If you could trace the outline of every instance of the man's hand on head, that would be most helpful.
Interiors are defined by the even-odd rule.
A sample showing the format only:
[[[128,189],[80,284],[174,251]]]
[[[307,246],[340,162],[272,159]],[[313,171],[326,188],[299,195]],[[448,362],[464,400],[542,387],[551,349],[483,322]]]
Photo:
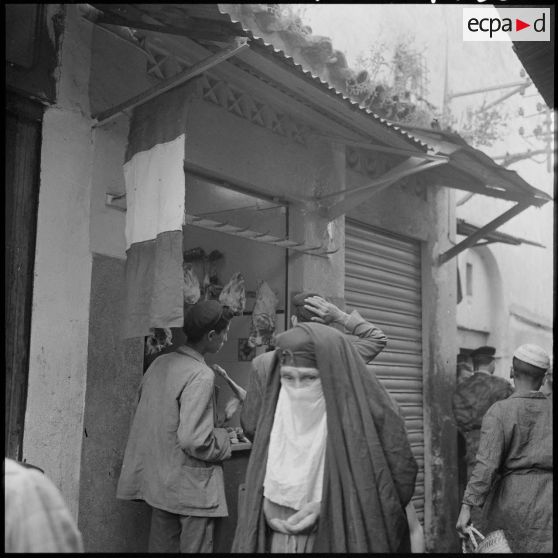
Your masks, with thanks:
[[[333,322],[343,322],[348,315],[337,307],[337,306],[330,302],[319,296],[312,296],[305,299],[304,309],[305,308],[315,314],[311,319],[314,322],[325,324],[329,324]]]

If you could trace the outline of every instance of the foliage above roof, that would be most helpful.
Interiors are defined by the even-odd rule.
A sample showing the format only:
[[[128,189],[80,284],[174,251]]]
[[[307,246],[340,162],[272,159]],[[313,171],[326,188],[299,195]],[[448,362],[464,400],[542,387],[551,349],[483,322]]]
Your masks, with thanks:
[[[396,46],[393,60],[384,60],[381,50],[373,50],[371,56],[359,60],[360,68],[349,68],[345,54],[341,50],[335,49],[331,39],[325,36],[314,35],[311,28],[303,22],[293,4],[219,4],[220,8],[226,12],[254,34],[285,53],[304,68],[356,102],[380,116],[389,120],[403,124],[426,126],[430,126],[434,119],[434,107],[421,97],[421,91],[417,91],[417,80],[424,77],[425,70],[416,54],[402,43]],[[384,64],[394,68],[391,83],[377,79],[374,64]]]

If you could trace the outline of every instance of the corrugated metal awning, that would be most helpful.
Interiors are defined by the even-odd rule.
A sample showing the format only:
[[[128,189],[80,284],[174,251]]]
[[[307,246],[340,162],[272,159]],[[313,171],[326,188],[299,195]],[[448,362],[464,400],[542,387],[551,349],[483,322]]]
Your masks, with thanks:
[[[553,40],[550,42],[515,42],[513,46],[514,51],[541,95],[548,106],[553,109],[555,108],[554,91],[554,53],[555,45]],[[551,26],[553,31],[554,25]]]
[[[424,153],[428,150],[428,146],[401,127],[382,118],[359,104],[304,68],[288,55],[254,34],[220,10],[218,4],[98,4],[89,4],[101,12],[96,17],[96,23],[127,27],[187,37],[195,41],[203,40],[225,41],[236,36],[243,36],[249,39],[250,48],[235,57],[235,64],[240,67],[244,64],[265,76],[270,84],[280,89],[289,89],[289,93],[304,102],[313,102],[313,108],[327,114],[329,118],[354,127],[356,131],[392,146]]]
[[[457,133],[445,131],[412,127],[407,127],[411,132],[432,147],[434,153],[449,157],[448,166],[439,168],[432,172],[440,178],[440,182],[447,186],[502,199],[519,202],[524,202],[530,205],[540,206],[553,199],[548,194],[533,187],[516,172],[505,168],[497,163],[483,152],[471,146]]]
[[[540,6],[550,9],[550,20],[548,23],[550,31],[550,40],[533,42],[529,41],[514,41],[512,48],[515,53],[547,105],[553,109],[555,108],[554,89],[555,45],[555,7],[553,3]],[[498,8],[503,15],[506,8]],[[534,8],[540,5],[528,6]]]

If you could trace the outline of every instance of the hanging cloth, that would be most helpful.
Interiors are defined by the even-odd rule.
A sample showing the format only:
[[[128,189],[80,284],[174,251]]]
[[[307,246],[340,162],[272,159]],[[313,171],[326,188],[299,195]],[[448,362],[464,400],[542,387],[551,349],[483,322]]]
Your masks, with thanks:
[[[185,177],[184,170],[186,122],[195,84],[189,83],[170,91],[134,109],[131,121],[123,171],[126,190],[126,202],[127,206],[125,231],[126,243],[126,297],[124,323],[124,337],[148,336],[151,328],[181,327],[183,323],[183,249],[182,244],[185,207]]]

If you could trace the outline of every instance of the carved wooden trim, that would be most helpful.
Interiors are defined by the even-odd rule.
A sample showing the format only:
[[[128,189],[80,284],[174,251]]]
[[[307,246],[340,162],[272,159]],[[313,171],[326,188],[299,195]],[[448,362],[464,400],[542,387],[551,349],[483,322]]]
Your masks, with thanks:
[[[286,137],[302,145],[306,145],[306,135],[311,132],[311,128],[295,121],[289,116],[276,110],[267,103],[253,97],[244,91],[214,77],[204,74],[198,79],[200,98],[215,104],[238,116],[244,118],[252,123],[265,128],[276,134]]]

